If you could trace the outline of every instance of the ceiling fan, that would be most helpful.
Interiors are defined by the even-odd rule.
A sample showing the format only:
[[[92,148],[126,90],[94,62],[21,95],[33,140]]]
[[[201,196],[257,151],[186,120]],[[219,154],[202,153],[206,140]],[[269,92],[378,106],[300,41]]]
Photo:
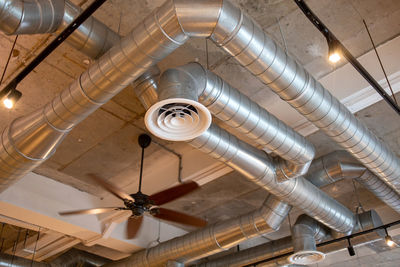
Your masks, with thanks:
[[[144,150],[151,144],[151,138],[146,134],[141,134],[138,139],[138,143],[142,149],[138,192],[131,194],[127,194],[122,190],[94,174],[89,174],[90,177],[98,184],[106,190],[123,201],[124,203],[124,207],[108,207],[60,212],[59,214],[63,216],[69,215],[88,214],[98,214],[118,210],[129,210],[133,213],[128,220],[127,229],[127,238],[134,238],[139,229],[143,219],[143,214],[147,213],[157,218],[186,225],[198,227],[204,227],[207,223],[205,220],[179,212],[159,207],[162,205],[174,200],[199,188],[199,185],[195,182],[187,182],[154,194],[149,196],[141,192],[144,155]]]

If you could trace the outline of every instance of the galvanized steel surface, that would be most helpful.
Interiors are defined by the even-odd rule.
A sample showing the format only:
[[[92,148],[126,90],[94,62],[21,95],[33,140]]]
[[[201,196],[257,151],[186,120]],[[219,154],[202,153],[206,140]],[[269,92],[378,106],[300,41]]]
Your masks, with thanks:
[[[199,264],[196,266],[203,267],[237,267],[246,265],[278,256],[294,250],[292,240],[292,236],[288,236],[283,238],[266,243],[230,254],[223,256],[211,261]],[[382,222],[378,214],[373,210],[372,210],[357,215],[357,226],[354,230],[353,233],[370,229],[380,226]],[[316,240],[321,241],[329,239],[330,235],[323,226],[311,219],[297,221],[295,224],[306,226],[309,222],[309,230],[316,235]],[[352,239],[352,245],[357,246],[362,245],[382,238],[382,234],[381,230],[376,232],[372,232],[363,236],[359,236]],[[347,248],[347,241],[342,242],[332,243],[318,248],[318,251],[321,251],[326,254]],[[265,262],[265,266],[280,266],[280,264],[290,264],[286,256],[273,261]]]
[[[374,173],[400,194],[400,161],[388,147],[382,142],[369,130],[337,99],[333,96],[298,63],[294,60],[282,49],[248,16],[225,0],[223,5],[230,7],[222,8],[219,22],[211,37],[215,42],[231,55],[247,69],[310,121],[348,151]],[[225,32],[221,36],[219,32]]]
[[[232,87],[217,75],[204,69],[200,64],[195,63],[191,63],[183,66],[168,70],[161,75],[159,89],[159,94],[172,94],[171,90],[175,88],[186,89],[191,89],[195,94],[196,99],[207,107],[212,114],[231,127],[240,131],[259,144],[280,156],[283,159],[277,159],[276,167],[278,179],[283,181],[300,176],[306,173],[310,164],[313,159],[315,154],[315,150],[311,143],[284,123],[236,89]],[[160,99],[164,99],[164,96],[159,96]]]
[[[345,207],[310,183],[302,177],[291,179],[285,182],[279,183],[275,174],[275,165],[271,158],[265,153],[256,149],[213,124],[207,132],[189,143],[194,147],[225,163],[251,180],[279,198],[284,200],[291,205],[302,209],[305,213],[329,227],[339,232],[346,233],[350,233],[355,225],[355,218],[353,213]]]
[[[14,0],[0,0],[0,30],[9,35],[43,33],[51,33],[58,29],[58,28],[62,22],[64,11],[64,0],[38,0],[34,1]]]
[[[179,24],[176,17],[168,15],[175,12],[171,1],[151,15],[141,23],[117,45],[112,48],[97,61],[73,83],[42,109],[29,115],[16,120],[3,132],[2,145],[0,152],[0,191],[4,190],[18,179],[50,157],[67,133],[78,123],[110,99],[143,73],[147,69],[162,59],[186,41],[188,37],[178,28]]]
[[[400,195],[394,190],[380,179],[376,175],[370,171],[348,153],[345,151],[335,151],[317,159],[311,164],[309,173],[304,177],[312,183],[320,187],[333,183],[342,179],[355,179],[386,204],[400,214]]]
[[[148,249],[137,252],[130,257],[126,259],[106,265],[106,266],[121,267],[136,266],[134,267],[157,266],[163,266],[170,260],[174,260],[178,262],[185,263],[223,251],[245,240],[259,235],[277,230],[282,222],[286,217],[291,208],[288,204],[280,201],[273,195],[269,195],[261,208],[257,210],[230,220],[219,222],[204,228],[170,240]]]

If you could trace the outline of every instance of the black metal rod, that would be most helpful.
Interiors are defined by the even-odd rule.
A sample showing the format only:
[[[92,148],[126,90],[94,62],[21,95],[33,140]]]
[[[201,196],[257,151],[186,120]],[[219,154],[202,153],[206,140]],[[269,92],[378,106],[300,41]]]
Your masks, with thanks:
[[[95,0],[77,17],[73,21],[73,22],[64,29],[45,49],[40,52],[38,56],[37,56],[11,81],[2,89],[2,92],[7,93],[16,88],[17,85],[31,72],[49,55],[61,44],[87,19],[107,0]]]
[[[0,79],[0,85],[1,85],[5,76],[9,63],[15,47],[16,43],[18,39],[18,35],[17,34],[13,42],[12,47],[9,54],[8,58],[6,62],[6,64],[3,71],[2,75]]]
[[[365,79],[382,97],[389,105],[393,109],[400,115],[400,108],[395,102],[391,96],[386,93],[386,92],[380,85],[368,72],[361,64],[344,46],[334,35],[323,23],[312,11],[307,5],[304,0],[294,0],[294,1],[306,16],[320,32],[324,35],[328,42],[336,41],[342,52],[344,56],[348,61],[361,75]]]
[[[144,156],[144,152],[145,148],[143,146],[142,148],[141,157],[140,172],[139,183],[138,190],[139,194],[141,192],[142,182],[143,170]]]
[[[364,25],[368,34],[369,38],[371,42],[376,55],[379,62],[379,63],[384,75],[394,100],[397,105],[398,105],[398,103],[396,99],[395,95],[389,80],[387,74],[380,57],[375,44],[372,37],[368,27],[364,19],[363,21]]]
[[[360,236],[379,230],[383,229],[387,232],[387,228],[400,224],[400,220],[398,220],[393,222],[383,225],[370,229],[360,232],[355,233],[350,235],[327,241],[317,244],[316,247],[321,247],[334,243],[340,242],[346,240],[350,243],[350,239],[356,237]],[[271,261],[285,257],[289,256],[294,253],[291,251],[286,253],[282,254],[266,259],[250,264],[244,266],[244,267],[248,267],[255,266],[259,264]]]

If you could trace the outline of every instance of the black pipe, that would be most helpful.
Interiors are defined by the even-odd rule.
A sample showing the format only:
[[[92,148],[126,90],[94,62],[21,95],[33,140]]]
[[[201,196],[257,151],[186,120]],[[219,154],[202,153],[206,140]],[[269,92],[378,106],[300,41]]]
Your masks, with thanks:
[[[49,55],[61,44],[87,19],[107,0],[95,0],[77,17],[73,21],[73,22],[66,27],[45,49],[40,52],[38,56],[33,59],[22,71],[0,91],[0,95],[5,95],[16,88],[19,83],[31,72]]]
[[[400,115],[400,108],[395,102],[393,98],[389,95],[386,92],[372,76],[368,72],[361,64],[344,46],[334,35],[323,23],[312,11],[303,0],[294,0],[298,6],[306,16],[320,32],[324,35],[327,40],[328,44],[331,42],[337,42],[337,44],[340,48],[344,56],[348,61],[362,76],[382,97],[389,105],[391,108],[395,110],[398,115]]]

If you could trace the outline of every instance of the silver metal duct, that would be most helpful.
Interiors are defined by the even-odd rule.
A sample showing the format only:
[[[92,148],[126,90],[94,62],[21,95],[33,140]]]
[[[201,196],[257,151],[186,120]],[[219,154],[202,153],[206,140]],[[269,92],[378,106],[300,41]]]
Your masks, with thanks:
[[[83,23],[67,38],[66,42],[89,57],[97,59],[105,53],[120,40],[120,36],[100,21],[91,16]],[[65,8],[61,25],[57,30],[61,31],[67,27],[83,10],[69,1],[65,0]]]
[[[0,0],[0,30],[9,35],[14,34],[50,33],[55,31],[59,27],[62,22],[64,11],[64,0],[38,0],[34,1],[16,0]]]
[[[325,227],[316,221],[306,215],[301,215],[296,221],[293,227],[293,235],[269,242],[258,246],[233,253],[202,264],[197,264],[198,267],[239,267],[245,265],[251,264],[255,262],[290,252],[294,247],[294,252],[306,251],[308,254],[304,254],[302,258],[304,261],[304,255],[309,259],[318,252],[316,249],[316,241],[321,241],[330,237],[330,231]],[[285,261],[280,261],[281,264],[293,264],[290,260],[286,259]],[[299,259],[302,254],[297,254],[295,258]],[[315,262],[309,262],[308,264],[317,263]],[[323,255],[323,253],[319,253],[318,255]],[[303,267],[305,264],[303,261]]]
[[[31,34],[60,32],[66,28],[83,10],[79,7],[67,0],[38,0],[34,1],[12,0],[0,0],[0,30],[7,34]],[[92,58],[98,58],[111,48],[115,44],[119,41],[120,37],[118,34],[93,17],[90,17],[73,32],[66,41],[68,43],[78,50]]]
[[[298,217],[295,223],[292,228],[292,234],[293,254],[288,257],[289,263],[304,264],[302,265],[310,264],[314,264],[321,261],[325,258],[325,254],[321,252],[317,251],[316,242],[322,241],[330,236],[330,230],[319,223],[307,215],[303,214]]]
[[[111,262],[111,260],[80,250],[72,248],[55,259],[50,262],[51,267],[68,267],[87,266],[91,266],[93,267],[98,266],[102,266],[110,262]],[[32,266],[36,266],[36,262],[35,264]]]
[[[136,81],[132,83],[133,88],[136,95],[146,110],[152,106],[152,105],[158,101],[158,95],[157,91],[158,85],[157,86],[158,79],[160,75],[160,71],[157,66],[153,66],[141,76]]]
[[[282,181],[297,177],[306,173],[310,164],[313,159],[315,154],[315,150],[312,144],[303,137],[249,98],[236,89],[232,87],[221,78],[215,74],[206,70],[199,63],[191,63],[180,67],[168,70],[161,75],[159,86],[159,98],[164,99],[163,95],[170,95],[172,90],[188,88],[192,90],[196,99],[207,107],[213,115],[220,119],[229,126],[236,129],[264,147],[282,157],[276,161],[278,180]]]
[[[345,151],[335,151],[317,159],[311,164],[309,173],[304,177],[316,186],[321,187],[333,183],[342,179],[355,179],[386,204],[400,214],[400,195],[376,176],[359,162],[353,158],[350,154]]]
[[[0,255],[0,267],[11,267],[9,266],[18,267],[30,267],[31,265],[35,267],[52,267],[51,265],[46,263],[36,262],[33,264],[32,265],[32,261],[27,259],[2,253]]]
[[[181,263],[185,263],[220,252],[236,245],[245,240],[259,235],[278,230],[281,224],[289,212],[292,206],[280,201],[273,195],[269,195],[263,205],[260,209],[232,219],[220,222],[162,243],[154,247],[137,252],[130,257],[120,261],[111,263],[105,266],[121,267],[136,266],[134,267],[163,266],[171,260]]]
[[[179,24],[176,17],[169,15],[174,11],[174,7],[171,3],[160,8],[141,23],[117,45],[112,48],[97,61],[73,83],[42,109],[14,121],[3,131],[0,152],[0,191],[4,190],[18,179],[39,165],[51,156],[65,136],[73,127],[106,102],[137,78],[147,69],[162,59],[186,41],[188,37],[180,30],[176,30]]]
[[[105,264],[110,262],[110,260],[103,258],[99,256],[75,249],[71,249],[65,253],[53,260],[49,263],[40,262],[36,262],[36,260],[33,264],[31,259],[27,259],[2,253],[0,255],[0,267],[8,267],[12,266],[17,267],[68,267],[85,266],[90,267],[102,266]]]
[[[185,264],[181,263],[174,261],[168,261],[166,265],[166,267],[184,267],[184,265]]]
[[[198,267],[239,267],[266,259],[271,258],[278,255],[289,253],[292,249],[292,240],[291,235],[283,238],[276,240],[271,241],[254,247],[243,250],[238,251],[232,254],[229,254],[208,262],[195,265]]]
[[[308,181],[302,177],[294,178],[282,183],[278,183],[275,171],[275,165],[272,159],[267,154],[262,151],[258,150],[218,127],[213,124],[207,132],[189,143],[194,147],[225,163],[252,181],[291,205],[302,209],[305,213],[329,227],[339,232],[348,233],[352,231],[355,224],[355,217],[352,212],[313,185]]]
[[[382,142],[369,130],[338,100],[333,96],[300,65],[288,55],[269,37],[263,31],[261,27],[239,9],[224,1],[220,16],[220,21],[210,38],[231,55],[247,69],[268,86],[283,99],[350,153],[374,173],[400,194],[400,161],[388,147]],[[229,30],[231,33],[227,38],[226,34],[220,35],[221,31],[225,33]],[[183,27],[187,26],[183,22]]]
[[[291,235],[283,238],[266,243],[230,254],[218,258],[208,262],[203,263],[196,265],[199,267],[237,267],[251,264],[259,261],[264,260],[288,253],[294,250]],[[380,226],[382,222],[378,214],[373,210],[371,210],[358,215],[358,227],[354,229],[353,233],[370,229]],[[380,240],[384,236],[384,232],[380,231],[372,232],[363,236],[352,238],[352,244],[356,246],[368,243],[372,241]],[[334,252],[343,249],[347,248],[347,241],[334,243],[317,248],[318,250],[326,254]],[[325,240],[329,238],[330,234],[325,231],[318,231],[318,230],[313,233],[320,233],[316,235],[317,242]],[[281,257],[277,262],[268,262],[266,266],[277,266],[277,264],[290,264],[289,260],[285,257]],[[311,227],[315,227],[314,220],[311,221]],[[318,224],[317,228],[324,227]]]

